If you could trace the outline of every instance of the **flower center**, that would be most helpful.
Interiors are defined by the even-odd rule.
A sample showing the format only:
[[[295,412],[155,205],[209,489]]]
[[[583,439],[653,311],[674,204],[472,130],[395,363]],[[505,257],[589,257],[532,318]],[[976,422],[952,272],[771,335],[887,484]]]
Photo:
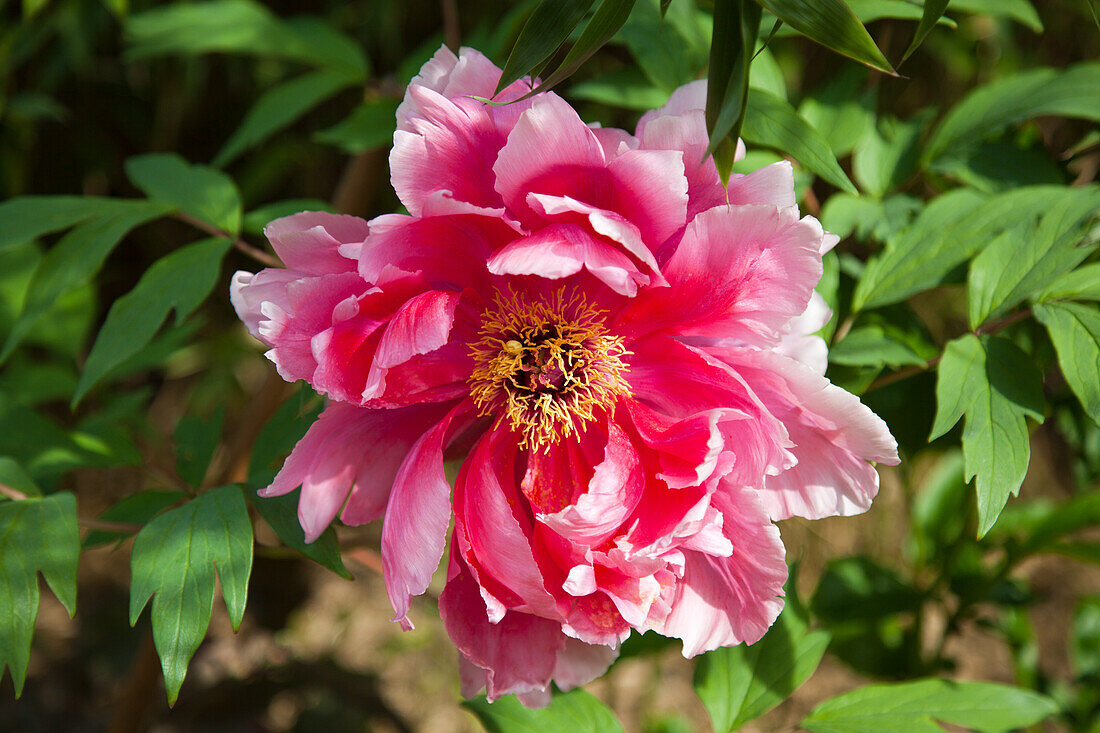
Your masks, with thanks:
[[[479,339],[470,351],[476,365],[470,377],[471,396],[482,415],[505,413],[513,429],[522,435],[520,447],[546,451],[560,440],[583,432],[585,423],[594,420],[600,411],[612,411],[617,398],[630,392],[623,375],[627,368],[622,358],[628,353],[619,337],[609,335],[604,324],[605,314],[574,293],[567,296],[563,288],[544,301],[524,302],[516,292],[497,296],[494,306],[483,314]]]

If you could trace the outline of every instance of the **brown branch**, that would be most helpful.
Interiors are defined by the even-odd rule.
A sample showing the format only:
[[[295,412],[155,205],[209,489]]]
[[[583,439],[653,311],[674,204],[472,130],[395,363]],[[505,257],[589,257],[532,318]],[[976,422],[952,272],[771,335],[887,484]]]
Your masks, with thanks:
[[[19,501],[27,499],[28,495],[4,484],[0,483],[0,493],[15,501]]]
[[[89,530],[123,534],[137,534],[144,526],[140,524],[109,521],[92,518],[78,517],[78,523]]]
[[[230,240],[235,248],[260,263],[268,267],[282,267],[282,263],[278,258],[215,226],[183,212],[179,212],[174,215],[178,219],[212,236]]]
[[[441,9],[443,21],[445,43],[453,50],[457,52],[461,43],[461,36],[459,20],[459,15],[456,0],[441,0]]]

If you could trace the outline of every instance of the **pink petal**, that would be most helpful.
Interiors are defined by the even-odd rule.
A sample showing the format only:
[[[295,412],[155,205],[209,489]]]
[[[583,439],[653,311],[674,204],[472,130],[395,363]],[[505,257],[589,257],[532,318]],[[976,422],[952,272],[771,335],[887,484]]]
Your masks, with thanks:
[[[898,463],[896,443],[884,422],[859,401],[857,397],[837,387],[807,366],[774,353],[726,349],[717,354],[744,376],[772,412],[784,422],[794,444],[792,451],[797,458],[797,465],[775,476],[768,476],[760,495],[764,506],[774,520],[800,515],[812,519],[837,515],[846,516],[867,511],[878,489],[878,474],[868,461],[875,461],[891,465]]]
[[[733,205],[771,205],[783,208],[797,206],[793,176],[793,169],[789,161],[779,161],[747,174],[732,174],[728,188],[728,204]]]
[[[287,284],[300,278],[299,274],[283,269],[266,269],[254,274],[239,270],[232,276],[230,294],[231,302],[238,315],[254,338],[264,341],[259,332],[260,322],[267,319],[262,313],[263,303],[267,301],[285,301]]]
[[[307,211],[274,220],[265,227],[264,232],[278,255],[289,269],[315,275],[320,275],[354,271],[355,261],[344,256],[339,253],[340,245],[360,243],[367,238],[368,223],[358,217],[320,212]]]
[[[828,349],[824,339],[814,334],[824,327],[832,317],[832,312],[820,294],[814,291],[805,311],[789,323],[790,332],[783,337],[775,351],[808,366],[820,375],[824,376],[828,363]]]
[[[732,544],[733,552],[729,557],[716,557],[696,552],[685,552],[685,569],[670,613],[659,630],[665,635],[680,638],[684,641],[683,655],[688,658],[703,652],[744,642],[750,644],[760,639],[778,616],[783,606],[782,588],[787,576],[787,568],[778,529],[769,521],[756,496],[750,491],[716,493],[712,503],[723,514],[723,532]]]
[[[474,410],[472,403],[465,401],[456,406],[439,422],[417,440],[398,469],[383,525],[381,548],[385,585],[398,622],[407,630],[414,627],[407,616],[412,596],[422,594],[426,589],[443,553],[447,529],[451,517],[450,486],[444,473],[443,452],[450,437],[472,417]]]
[[[764,345],[774,344],[790,320],[803,312],[822,273],[820,246],[823,233],[816,221],[808,217],[799,221],[796,210],[765,206],[719,207],[699,214],[688,226],[682,240],[663,271],[672,287],[646,290],[620,313],[615,326],[619,333],[636,335],[661,330],[680,335],[732,340]]]
[[[536,275],[550,279],[561,279],[575,274],[584,268],[617,293],[632,298],[637,292],[639,285],[649,285],[650,277],[642,273],[630,258],[608,243],[594,237],[576,224],[553,224],[539,230],[532,235],[518,239],[495,253],[487,263],[489,271],[496,275]]]
[[[294,448],[270,486],[260,491],[261,496],[280,496],[302,486],[297,512],[308,542],[314,541],[332,521],[347,501],[341,518],[348,524],[359,524],[372,521],[382,515],[398,467],[412,443],[438,413],[437,409],[418,407],[394,411],[364,409],[340,403],[330,403]]]

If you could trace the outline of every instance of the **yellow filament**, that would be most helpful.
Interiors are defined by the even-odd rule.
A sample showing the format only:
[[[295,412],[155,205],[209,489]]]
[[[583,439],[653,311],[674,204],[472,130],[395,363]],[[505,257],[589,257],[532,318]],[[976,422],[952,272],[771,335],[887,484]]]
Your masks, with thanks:
[[[576,435],[602,411],[611,412],[618,397],[629,393],[623,359],[628,353],[619,337],[609,335],[604,324],[605,312],[591,306],[584,297],[561,289],[544,301],[522,302],[517,293],[497,294],[495,305],[483,315],[479,340],[470,350],[476,364],[469,380],[472,397],[482,416],[503,413],[521,436],[521,448],[546,451],[564,438]],[[554,384],[530,384],[546,376]]]

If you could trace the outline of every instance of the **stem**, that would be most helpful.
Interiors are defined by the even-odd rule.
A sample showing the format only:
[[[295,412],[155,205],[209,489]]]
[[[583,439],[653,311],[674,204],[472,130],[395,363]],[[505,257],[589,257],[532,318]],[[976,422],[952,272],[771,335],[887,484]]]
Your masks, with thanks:
[[[237,237],[209,223],[185,213],[180,212],[175,214],[176,218],[212,236],[230,240],[235,248],[257,261],[269,267],[281,267],[283,263],[277,258]]]
[[[27,499],[29,495],[0,483],[0,493],[15,501],[19,501]]]
[[[125,534],[135,534],[141,530],[143,525],[139,524],[108,521],[90,518],[79,517],[78,521],[80,525],[91,530],[96,531]]]

